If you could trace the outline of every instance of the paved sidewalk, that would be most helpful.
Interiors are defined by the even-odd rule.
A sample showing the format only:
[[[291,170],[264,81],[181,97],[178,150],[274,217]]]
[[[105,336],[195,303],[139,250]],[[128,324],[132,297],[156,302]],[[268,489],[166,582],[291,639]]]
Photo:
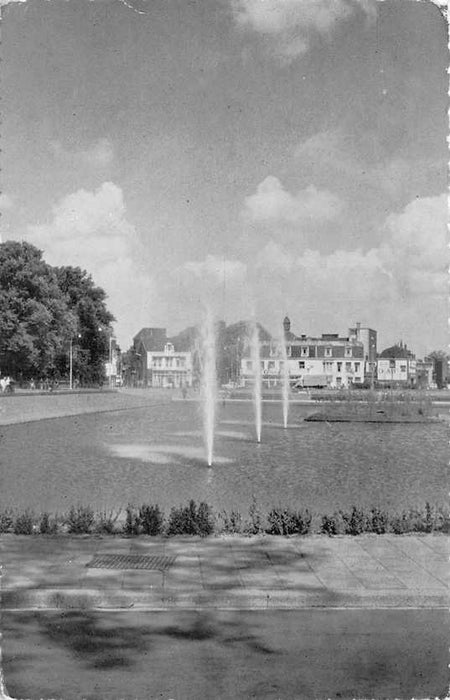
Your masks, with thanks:
[[[61,536],[55,537],[2,535],[0,539],[2,570],[2,610],[121,609],[149,610],[210,609],[392,608],[449,608],[449,538],[443,535],[369,536],[327,538],[323,536],[293,537],[249,537],[231,536],[204,538],[181,537],[171,538],[92,536]]]

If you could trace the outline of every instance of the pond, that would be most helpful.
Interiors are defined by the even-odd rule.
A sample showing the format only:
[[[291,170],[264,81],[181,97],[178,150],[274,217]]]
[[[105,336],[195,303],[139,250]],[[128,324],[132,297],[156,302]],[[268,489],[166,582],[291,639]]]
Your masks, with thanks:
[[[1,427],[0,490],[0,508],[13,507],[62,513],[73,504],[89,504],[96,509],[107,510],[125,508],[127,504],[158,503],[166,511],[190,498],[206,501],[218,511],[236,509],[246,514],[254,496],[262,508],[279,505],[306,507],[321,513],[358,506],[377,506],[397,511],[408,507],[423,506],[426,501],[440,505],[446,502],[447,468],[447,427],[443,424],[306,423],[302,421],[312,408],[296,404],[291,406],[288,429],[283,429],[281,403],[263,403],[262,443],[256,444],[252,403],[227,402],[226,406],[220,405],[215,437],[213,468],[206,467],[199,407],[195,402],[175,401],[169,404],[40,421]]]

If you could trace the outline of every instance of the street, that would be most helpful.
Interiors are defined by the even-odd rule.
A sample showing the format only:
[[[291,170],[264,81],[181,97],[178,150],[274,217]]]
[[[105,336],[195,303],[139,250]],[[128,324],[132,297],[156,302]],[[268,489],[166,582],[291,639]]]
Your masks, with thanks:
[[[255,698],[305,699],[320,698],[445,698],[448,687],[448,614],[442,610],[318,610],[304,609],[279,611],[244,611],[230,610],[142,612],[74,611],[56,612],[34,611],[4,612],[2,616],[2,646],[4,678],[8,694],[15,698],[54,698],[95,700],[157,698],[179,700]]]

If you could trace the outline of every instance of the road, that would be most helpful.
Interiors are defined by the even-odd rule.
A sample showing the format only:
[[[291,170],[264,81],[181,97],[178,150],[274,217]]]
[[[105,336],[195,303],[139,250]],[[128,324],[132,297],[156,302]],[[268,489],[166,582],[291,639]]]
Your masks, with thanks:
[[[317,610],[239,611],[105,612],[84,611],[46,612],[24,611],[3,613],[3,668],[7,691],[13,698],[53,698],[97,700],[155,698],[179,700],[256,698],[260,699],[365,698],[445,698],[448,685],[448,613],[438,610]]]

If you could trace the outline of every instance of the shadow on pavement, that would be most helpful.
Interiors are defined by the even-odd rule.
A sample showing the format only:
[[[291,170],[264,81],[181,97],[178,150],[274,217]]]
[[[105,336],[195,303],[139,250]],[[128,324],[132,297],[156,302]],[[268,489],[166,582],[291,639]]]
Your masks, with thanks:
[[[5,682],[11,696],[28,698],[61,697],[65,700],[92,699],[99,700],[159,697],[194,700],[205,696],[228,700],[240,698],[290,699],[377,697],[409,699],[413,697],[447,697],[448,677],[448,624],[441,611],[279,611],[275,612],[215,611],[210,610],[154,613],[75,612],[5,613],[2,620]]]

